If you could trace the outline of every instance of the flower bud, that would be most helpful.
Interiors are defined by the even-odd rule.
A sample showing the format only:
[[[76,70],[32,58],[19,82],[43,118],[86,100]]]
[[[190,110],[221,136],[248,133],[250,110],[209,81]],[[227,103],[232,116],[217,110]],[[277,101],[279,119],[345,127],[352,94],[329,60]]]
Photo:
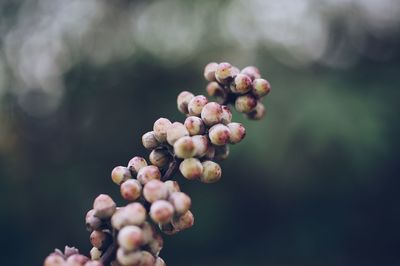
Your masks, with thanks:
[[[179,139],[174,143],[174,151],[175,155],[179,158],[189,158],[194,156],[196,151],[195,149],[195,145],[191,137],[186,136]]]
[[[77,248],[73,247],[65,246],[64,251],[64,257],[67,258],[70,256],[77,254],[79,254],[79,250]],[[57,253],[62,254],[60,250],[57,249],[56,251]]]
[[[223,105],[221,106],[222,110],[221,123],[225,124],[225,125],[231,122],[232,120],[232,113],[229,107],[225,105]]]
[[[94,247],[90,250],[91,261],[92,260],[99,260],[102,254],[102,253],[98,248]]]
[[[180,190],[179,184],[175,181],[169,180],[167,181],[165,181],[164,184],[167,189],[169,194],[171,194],[175,192],[179,192]]]
[[[165,200],[158,200],[153,203],[150,208],[150,215],[153,220],[157,223],[161,223],[162,224],[170,222],[174,213],[174,209],[172,205],[172,204]]]
[[[149,181],[154,179],[158,179],[158,181],[161,177],[161,174],[159,168],[153,165],[149,165],[151,166],[146,166],[140,169],[137,176],[137,180],[143,185],[147,183]]]
[[[194,116],[191,116],[187,117],[184,123],[184,125],[188,131],[191,136],[195,135],[199,135],[204,134],[205,130],[205,126],[202,119],[198,117]]]
[[[161,144],[158,141],[155,136],[154,131],[150,131],[146,133],[142,136],[142,143],[145,148],[150,150],[155,148],[159,146]]]
[[[252,92],[255,97],[260,98],[266,95],[270,92],[271,88],[270,84],[267,80],[259,78],[257,79],[255,79],[252,84],[253,86]]]
[[[164,118],[159,118],[159,119],[155,121],[153,128],[154,134],[157,140],[162,143],[166,141],[167,134],[167,130],[171,123],[168,119]]]
[[[199,180],[203,182],[204,183],[213,183],[218,181],[221,177],[222,171],[220,165],[212,161],[205,161],[202,163],[203,167],[203,173]]]
[[[240,74],[240,69],[235,66],[232,66],[231,71],[231,77],[234,78],[239,74]]]
[[[114,201],[113,201],[111,197],[105,194],[100,194],[95,200],[93,204],[93,208],[95,211],[95,216],[101,219],[105,219],[111,217],[115,211],[116,209],[116,205]]]
[[[209,137],[212,144],[220,146],[228,143],[230,136],[230,131],[228,127],[222,124],[216,124],[209,129]]]
[[[172,221],[172,224],[176,230],[181,231],[191,227],[194,225],[194,218],[193,213],[189,210],[182,215],[178,217],[174,217]]]
[[[142,168],[148,165],[146,161],[143,157],[135,156],[129,161],[128,166],[129,169],[132,173],[137,174],[141,168]]]
[[[112,215],[111,222],[112,226],[116,229],[119,230],[123,227],[129,225],[140,225],[144,223],[146,219],[146,210],[143,206],[143,205],[137,202],[134,202],[129,204],[122,208],[119,208],[113,216]]]
[[[76,254],[72,255],[67,258],[65,266],[83,266],[89,259],[89,258],[81,254]]]
[[[168,163],[170,159],[170,155],[168,151],[164,149],[155,149],[150,153],[149,158],[150,162],[154,165],[160,168],[163,167],[168,164]]]
[[[247,94],[238,97],[235,102],[235,107],[238,112],[247,113],[251,112],[256,107],[257,103],[257,101],[254,96],[250,95],[251,94]]]
[[[189,210],[191,206],[191,198],[186,194],[182,192],[174,192],[176,193],[172,193],[169,198],[169,202],[171,203],[175,210],[176,215],[179,216],[183,214]]]
[[[204,76],[206,80],[210,81],[214,81],[215,79],[215,73],[217,69],[218,65],[219,64],[215,62],[211,62],[206,65],[204,71]]]
[[[100,249],[102,249],[110,244],[112,240],[111,235],[102,231],[96,230],[94,230],[90,235],[90,241],[93,247]]]
[[[117,239],[120,247],[127,251],[132,251],[137,249],[142,245],[143,241],[143,236],[142,229],[137,226],[131,225],[123,227],[120,231],[119,231]]]
[[[141,261],[140,266],[154,266],[155,264],[155,259],[153,255],[150,252],[146,251],[141,251]]]
[[[262,77],[260,76],[260,72],[257,67],[252,66],[248,66],[244,68],[243,68],[241,72],[241,74],[244,74],[251,78],[252,80]]]
[[[46,258],[44,262],[44,266],[63,266],[65,265],[65,261],[61,254],[55,253],[53,253],[46,257]]]
[[[119,185],[123,182],[131,178],[132,177],[130,172],[128,168],[126,167],[120,166],[116,166],[112,171],[111,175],[112,181],[118,185]]]
[[[83,265],[86,266],[103,266],[103,265],[100,261],[94,260],[90,261],[88,261]]]
[[[101,219],[95,216],[95,212],[96,213],[94,209],[91,209],[91,210],[87,212],[85,219],[86,225],[86,227],[88,231],[97,230],[101,229],[103,227],[103,223]]]
[[[215,72],[215,77],[217,81],[224,84],[228,82],[231,78],[231,73],[232,75],[231,69],[232,71],[232,65],[228,63],[224,62],[219,64]]]
[[[182,161],[179,167],[179,169],[182,175],[186,178],[190,180],[193,180],[198,178],[201,176],[203,169],[201,162],[198,159],[194,158],[189,158]]]
[[[161,257],[157,257],[156,261],[154,266],[166,266],[166,263],[164,261]]]
[[[187,91],[183,91],[178,95],[177,100],[177,106],[179,111],[184,114],[188,114],[188,104],[190,101],[194,96],[193,94]]]
[[[143,244],[145,245],[149,243],[154,240],[156,233],[152,225],[148,222],[144,222],[141,228],[142,228],[143,238]]]
[[[130,179],[121,184],[120,188],[121,196],[126,200],[130,201],[134,201],[138,199],[140,197],[142,189],[142,186],[138,180],[134,179]]]
[[[214,158],[217,160],[225,160],[229,155],[229,147],[228,145],[225,145],[221,146],[216,146],[215,149],[215,154]]]
[[[216,97],[218,101],[220,101],[225,98],[226,98],[227,93],[225,89],[217,82],[213,81],[213,82],[208,83],[207,87],[206,85],[206,90],[208,95],[214,97]]]
[[[175,122],[171,124],[171,125],[167,130],[167,141],[170,145],[174,145],[175,142],[180,138],[185,136],[189,136],[189,132],[185,126],[181,123],[179,122]]]
[[[158,200],[165,199],[168,197],[168,190],[164,183],[162,181],[156,180],[152,180],[145,184],[143,191],[143,194],[145,198],[148,202],[152,203]]]
[[[230,88],[233,93],[240,94],[244,94],[250,91],[252,82],[251,78],[244,74],[238,74],[235,78],[233,83],[231,84]]]
[[[155,234],[153,239],[150,243],[149,241],[149,250],[154,256],[158,256],[163,247],[164,242],[162,236],[158,234]]]
[[[246,115],[247,118],[253,120],[261,120],[265,115],[266,111],[264,105],[259,101],[258,100],[256,108],[254,110],[247,114]]]
[[[202,95],[199,95],[192,98],[188,105],[189,115],[194,116],[200,116],[201,113],[203,108],[208,102],[207,98],[206,97]]]
[[[132,252],[126,251],[122,248],[119,248],[117,251],[116,257],[118,261],[122,266],[139,265],[140,265],[142,256],[140,251],[134,251]]]
[[[211,126],[220,122],[222,118],[222,108],[220,104],[213,102],[209,102],[211,103],[207,103],[203,108],[201,113],[201,117],[203,121],[207,126]]]
[[[230,132],[230,140],[229,138],[230,143],[235,144],[241,141],[245,137],[246,133],[245,127],[240,123],[232,122],[234,123],[230,123],[226,126],[229,128]]]
[[[200,158],[204,156],[206,154],[209,144],[208,138],[206,136],[200,135],[196,135],[192,137],[193,142],[195,146],[195,156]]]

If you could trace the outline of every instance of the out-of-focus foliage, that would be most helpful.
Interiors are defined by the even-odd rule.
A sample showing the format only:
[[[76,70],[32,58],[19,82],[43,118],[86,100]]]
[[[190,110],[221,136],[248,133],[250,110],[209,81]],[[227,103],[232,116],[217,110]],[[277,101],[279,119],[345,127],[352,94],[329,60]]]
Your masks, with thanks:
[[[3,0],[0,4],[0,201],[2,237],[1,265],[39,265],[52,248],[67,244],[76,246],[87,252],[90,244],[84,225],[84,216],[97,193],[109,193],[119,199],[118,190],[109,177],[111,169],[117,164],[126,164],[132,156],[147,154],[140,144],[140,136],[150,129],[154,120],[161,116],[182,120],[175,106],[176,95],[181,89],[204,94],[203,66],[210,61],[228,61],[240,67],[255,64],[272,84],[272,91],[266,102],[267,116],[261,123],[242,120],[247,126],[248,137],[239,145],[232,147],[230,159],[222,163],[223,179],[219,184],[208,185],[180,180],[193,200],[196,225],[191,230],[167,239],[162,255],[170,265],[395,265],[400,263],[400,216],[398,187],[400,126],[398,122],[400,90],[400,4],[394,0],[303,0],[293,1],[255,0],[197,1]]]

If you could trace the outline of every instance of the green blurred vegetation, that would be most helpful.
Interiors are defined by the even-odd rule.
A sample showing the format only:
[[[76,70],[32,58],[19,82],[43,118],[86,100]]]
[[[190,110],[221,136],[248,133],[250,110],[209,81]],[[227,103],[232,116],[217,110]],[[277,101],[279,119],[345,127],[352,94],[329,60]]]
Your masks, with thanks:
[[[260,122],[248,121],[236,112],[233,118],[246,124],[247,136],[243,142],[232,147],[229,160],[222,162],[223,178],[218,184],[210,185],[178,179],[192,199],[196,227],[172,237],[167,236],[161,256],[171,265],[400,265],[400,251],[399,136],[400,56],[399,5],[394,1],[351,1],[339,4],[326,0],[319,5],[310,1],[284,1],[281,7],[273,1],[156,1],[42,1],[5,1],[0,4],[0,196],[2,239],[1,265],[40,265],[42,260],[53,248],[74,245],[87,253],[91,244],[84,225],[84,216],[98,193],[109,193],[122,204],[118,190],[109,177],[113,166],[127,163],[132,156],[148,154],[141,146],[141,135],[150,129],[157,118],[183,119],[176,109],[176,96],[182,89],[203,95],[206,83],[202,76],[203,67],[210,61],[228,61],[237,66],[256,65],[272,85],[272,92],[265,101],[268,116]],[[270,37],[276,26],[284,33]],[[314,14],[304,20],[293,20],[305,14]]]

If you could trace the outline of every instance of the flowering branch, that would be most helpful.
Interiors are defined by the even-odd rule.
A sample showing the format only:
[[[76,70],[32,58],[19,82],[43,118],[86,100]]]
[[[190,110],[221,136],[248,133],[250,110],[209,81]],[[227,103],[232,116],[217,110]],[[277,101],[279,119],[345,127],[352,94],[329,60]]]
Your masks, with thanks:
[[[147,266],[162,266],[167,264],[158,256],[163,246],[162,233],[170,235],[194,226],[194,217],[190,209],[192,200],[187,194],[183,193],[174,177],[179,171],[184,178],[209,183],[217,182],[221,178],[222,170],[216,160],[226,159],[229,154],[229,145],[238,143],[247,135],[243,125],[232,121],[232,114],[228,106],[233,105],[238,112],[244,113],[247,118],[255,120],[261,119],[265,113],[264,105],[259,101],[270,92],[270,85],[267,80],[261,78],[257,68],[250,66],[241,70],[227,63],[209,63],[204,69],[204,76],[209,82],[206,88],[208,95],[216,98],[218,102],[211,102],[203,95],[195,95],[186,91],[179,93],[177,100],[177,108],[187,116],[184,123],[173,122],[163,117],[155,121],[153,129],[142,136],[142,142],[145,148],[151,150],[149,157],[150,165],[143,157],[135,156],[129,161],[128,166],[118,166],[113,169],[111,175],[112,181],[120,186],[121,196],[130,203],[122,207],[118,207],[111,197],[103,193],[94,200],[93,207],[86,215],[86,226],[90,232],[90,241],[93,247],[90,252],[90,258],[80,254],[77,249],[66,247],[64,253],[58,250],[49,255],[44,262],[44,266],[96,266],[115,265],[130,266],[134,265]]]

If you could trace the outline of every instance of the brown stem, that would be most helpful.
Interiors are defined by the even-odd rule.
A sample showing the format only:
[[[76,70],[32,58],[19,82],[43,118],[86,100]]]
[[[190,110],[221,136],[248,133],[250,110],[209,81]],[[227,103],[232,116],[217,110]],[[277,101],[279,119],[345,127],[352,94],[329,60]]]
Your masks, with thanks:
[[[182,161],[183,160],[175,157],[174,157],[172,162],[170,164],[168,169],[163,176],[162,175],[161,181],[165,181],[171,179],[174,174],[175,174],[178,169],[180,164]]]
[[[117,240],[114,237],[114,242],[110,245],[109,246],[105,252],[102,256],[100,260],[101,263],[105,266],[109,265],[116,257],[117,245],[115,241]]]

